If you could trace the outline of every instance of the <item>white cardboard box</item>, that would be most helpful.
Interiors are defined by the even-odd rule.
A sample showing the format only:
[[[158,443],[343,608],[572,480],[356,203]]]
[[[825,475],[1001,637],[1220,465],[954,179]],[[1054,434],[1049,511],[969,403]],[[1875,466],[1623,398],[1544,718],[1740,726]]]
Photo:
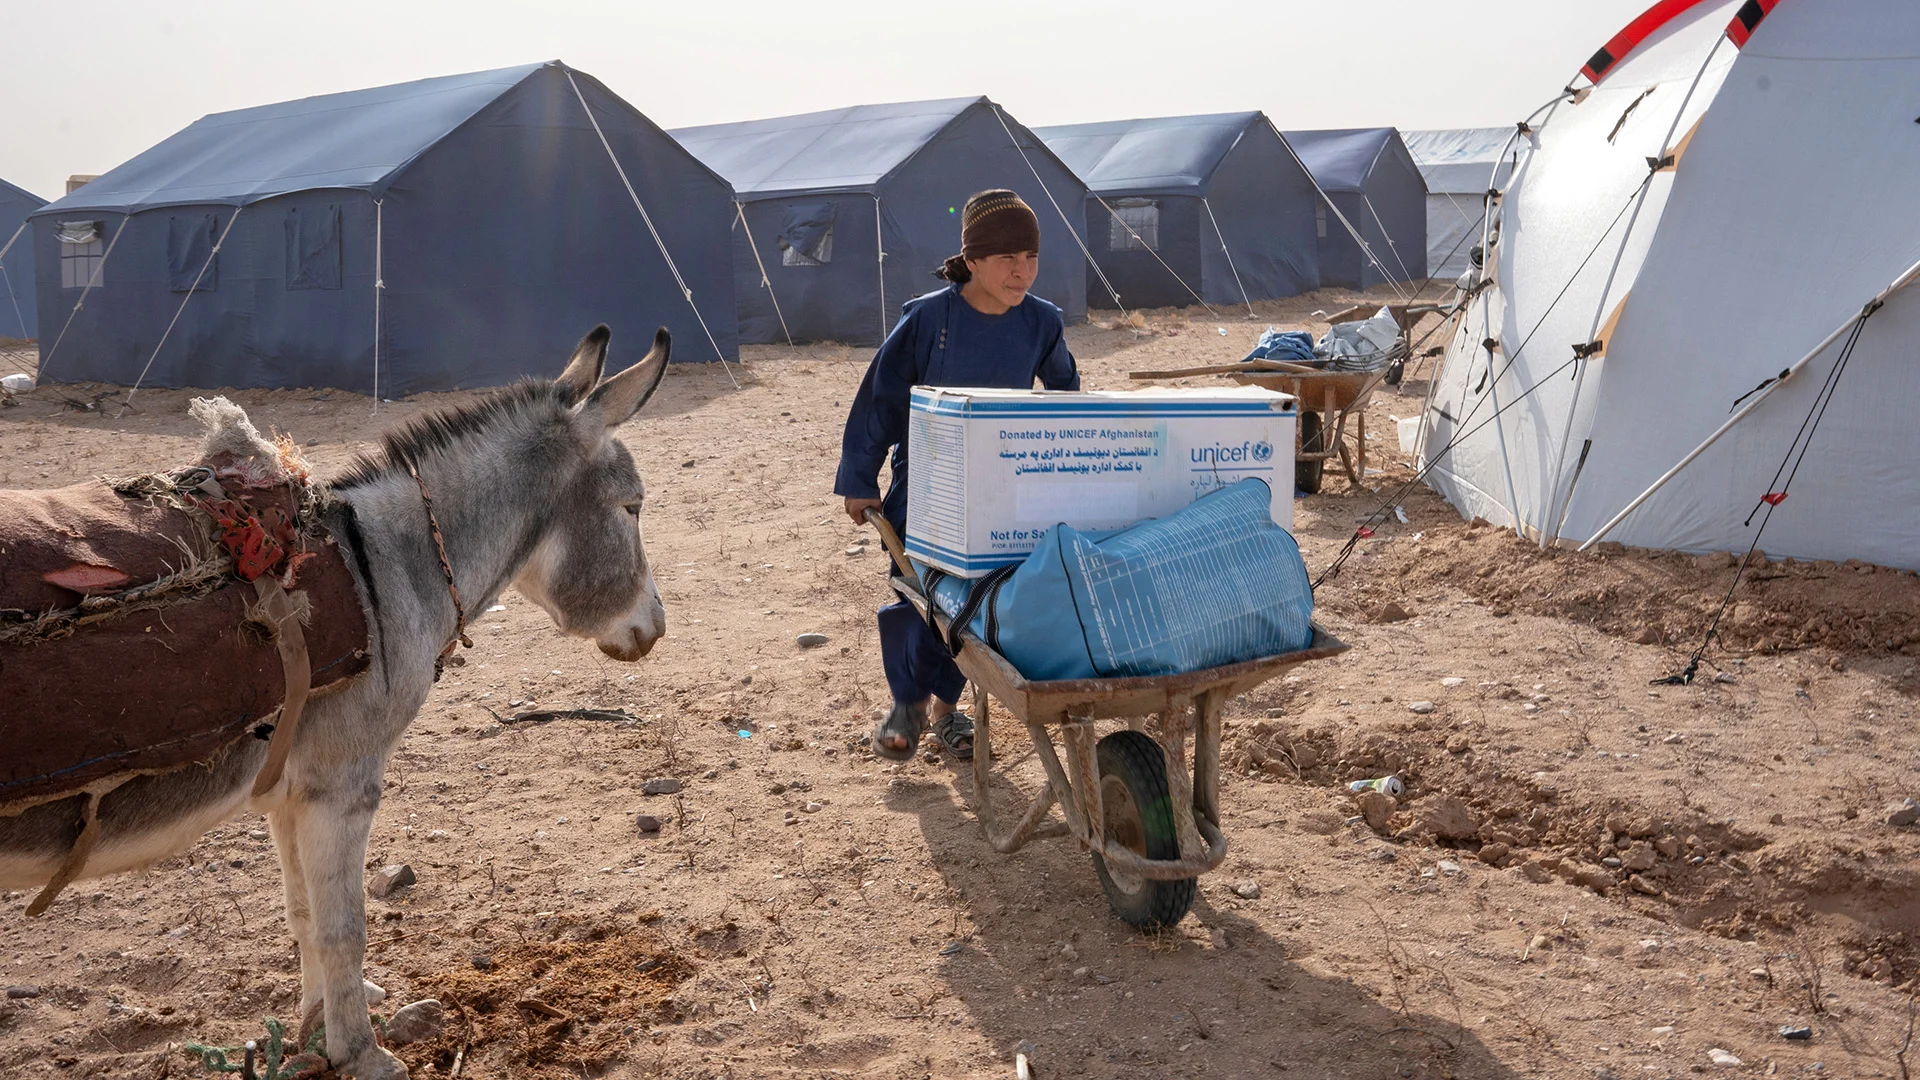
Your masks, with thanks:
[[[1094,392],[1065,392],[915,387],[910,394],[907,550],[914,558],[959,576],[976,577],[1025,558],[1056,523],[1091,530],[1115,529],[1177,511],[1209,492],[1253,475],[1273,487],[1272,517],[1281,526],[1292,530],[1296,402],[1292,396],[1255,387]]]

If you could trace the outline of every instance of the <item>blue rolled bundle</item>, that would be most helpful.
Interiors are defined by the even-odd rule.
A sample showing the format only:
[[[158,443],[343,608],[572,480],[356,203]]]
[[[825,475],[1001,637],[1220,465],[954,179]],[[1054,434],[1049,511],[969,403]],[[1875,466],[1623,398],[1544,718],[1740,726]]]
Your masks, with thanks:
[[[1246,360],[1262,359],[1303,363],[1311,363],[1316,360],[1313,335],[1303,331],[1280,331],[1269,327],[1262,334],[1254,349],[1247,355]]]
[[[1294,537],[1271,520],[1271,491],[1263,481],[1252,477],[1207,495],[1167,518],[1148,520],[1110,534],[1087,534],[1066,525],[1055,526],[1028,559],[1006,576],[971,581],[928,573],[936,601],[949,618],[962,610],[973,588],[987,589],[968,621],[968,629],[1030,680],[1113,678],[1180,674],[1304,649],[1311,643],[1312,590]]]

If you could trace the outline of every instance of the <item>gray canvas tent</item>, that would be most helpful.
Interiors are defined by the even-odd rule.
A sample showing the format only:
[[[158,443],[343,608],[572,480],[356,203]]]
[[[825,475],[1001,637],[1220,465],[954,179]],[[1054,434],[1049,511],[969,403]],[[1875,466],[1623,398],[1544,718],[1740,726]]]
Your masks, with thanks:
[[[1504,188],[1511,173],[1515,152],[1508,146],[1514,131],[1513,126],[1402,132],[1403,138],[1427,186],[1427,263],[1430,277],[1455,279],[1468,270],[1470,249],[1481,241],[1485,196],[1490,187]]]
[[[677,129],[672,136],[733,185],[739,203],[733,243],[742,342],[833,341],[876,345],[895,324],[904,301],[941,285],[930,273],[960,248],[959,208],[972,192],[993,188],[1015,189],[1037,211],[1042,231],[1043,256],[1033,293],[1060,306],[1070,323],[1085,317],[1086,287],[1079,243],[1053,204],[1076,217],[1086,195],[1083,185],[1038,139],[984,96],[847,108],[768,119]]]
[[[30,215],[47,201],[0,179],[0,249],[5,249],[0,255],[0,337],[35,338],[37,317],[34,300],[33,245],[27,229],[22,228]]]
[[[1263,112],[1244,112],[1042,127],[1034,132],[1087,183],[1087,234],[1092,255],[1125,304],[1143,306],[1183,305],[1198,297],[1208,303],[1231,304],[1296,295],[1319,287],[1314,208],[1319,201],[1312,181]],[[1088,296],[1096,304],[1106,300],[1105,290],[1089,283]]]
[[[1419,172],[1398,132],[1392,128],[1285,131],[1285,135],[1340,215],[1323,206],[1317,226],[1322,284],[1366,288],[1389,280],[1408,281],[1426,278],[1425,186]],[[1364,251],[1338,217],[1343,216],[1366,242]]]
[[[551,375],[581,334],[603,321],[639,355],[659,324],[676,333],[675,359],[734,358],[732,278],[725,238],[732,209],[726,184],[599,81],[555,61],[330,95],[210,115],[33,215],[45,380],[136,383],[166,386],[323,386],[390,395],[502,384],[527,374]],[[659,243],[628,193],[616,160],[651,215]]]

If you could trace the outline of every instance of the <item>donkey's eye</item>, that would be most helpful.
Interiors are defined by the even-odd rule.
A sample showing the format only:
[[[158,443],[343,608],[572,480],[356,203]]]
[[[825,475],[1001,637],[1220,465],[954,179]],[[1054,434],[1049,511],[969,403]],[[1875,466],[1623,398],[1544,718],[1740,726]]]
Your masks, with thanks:
[[[637,518],[641,511],[641,504],[637,502],[626,504],[623,509],[630,515]]]

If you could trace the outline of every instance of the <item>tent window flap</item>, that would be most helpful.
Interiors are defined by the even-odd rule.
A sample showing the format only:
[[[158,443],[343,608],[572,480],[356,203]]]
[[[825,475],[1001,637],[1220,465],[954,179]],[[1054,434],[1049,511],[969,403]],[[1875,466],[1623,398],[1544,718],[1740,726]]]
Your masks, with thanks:
[[[835,206],[831,203],[798,204],[789,208],[786,224],[776,241],[782,250],[782,266],[819,266],[831,263],[832,255]]]
[[[85,288],[98,270],[104,257],[103,223],[99,221],[65,221],[56,223],[56,234],[60,243],[62,288]]]
[[[340,213],[337,205],[289,208],[285,221],[285,287],[289,290],[336,290],[342,287],[342,260],[340,242]]]
[[[1137,250],[1157,251],[1160,208],[1156,200],[1129,198],[1116,200],[1111,206],[1112,214],[1109,233],[1109,249],[1114,251]]]
[[[213,249],[219,229],[216,215],[209,213],[175,215],[169,218],[167,253],[167,286],[172,292],[212,291],[217,288],[218,268]]]

